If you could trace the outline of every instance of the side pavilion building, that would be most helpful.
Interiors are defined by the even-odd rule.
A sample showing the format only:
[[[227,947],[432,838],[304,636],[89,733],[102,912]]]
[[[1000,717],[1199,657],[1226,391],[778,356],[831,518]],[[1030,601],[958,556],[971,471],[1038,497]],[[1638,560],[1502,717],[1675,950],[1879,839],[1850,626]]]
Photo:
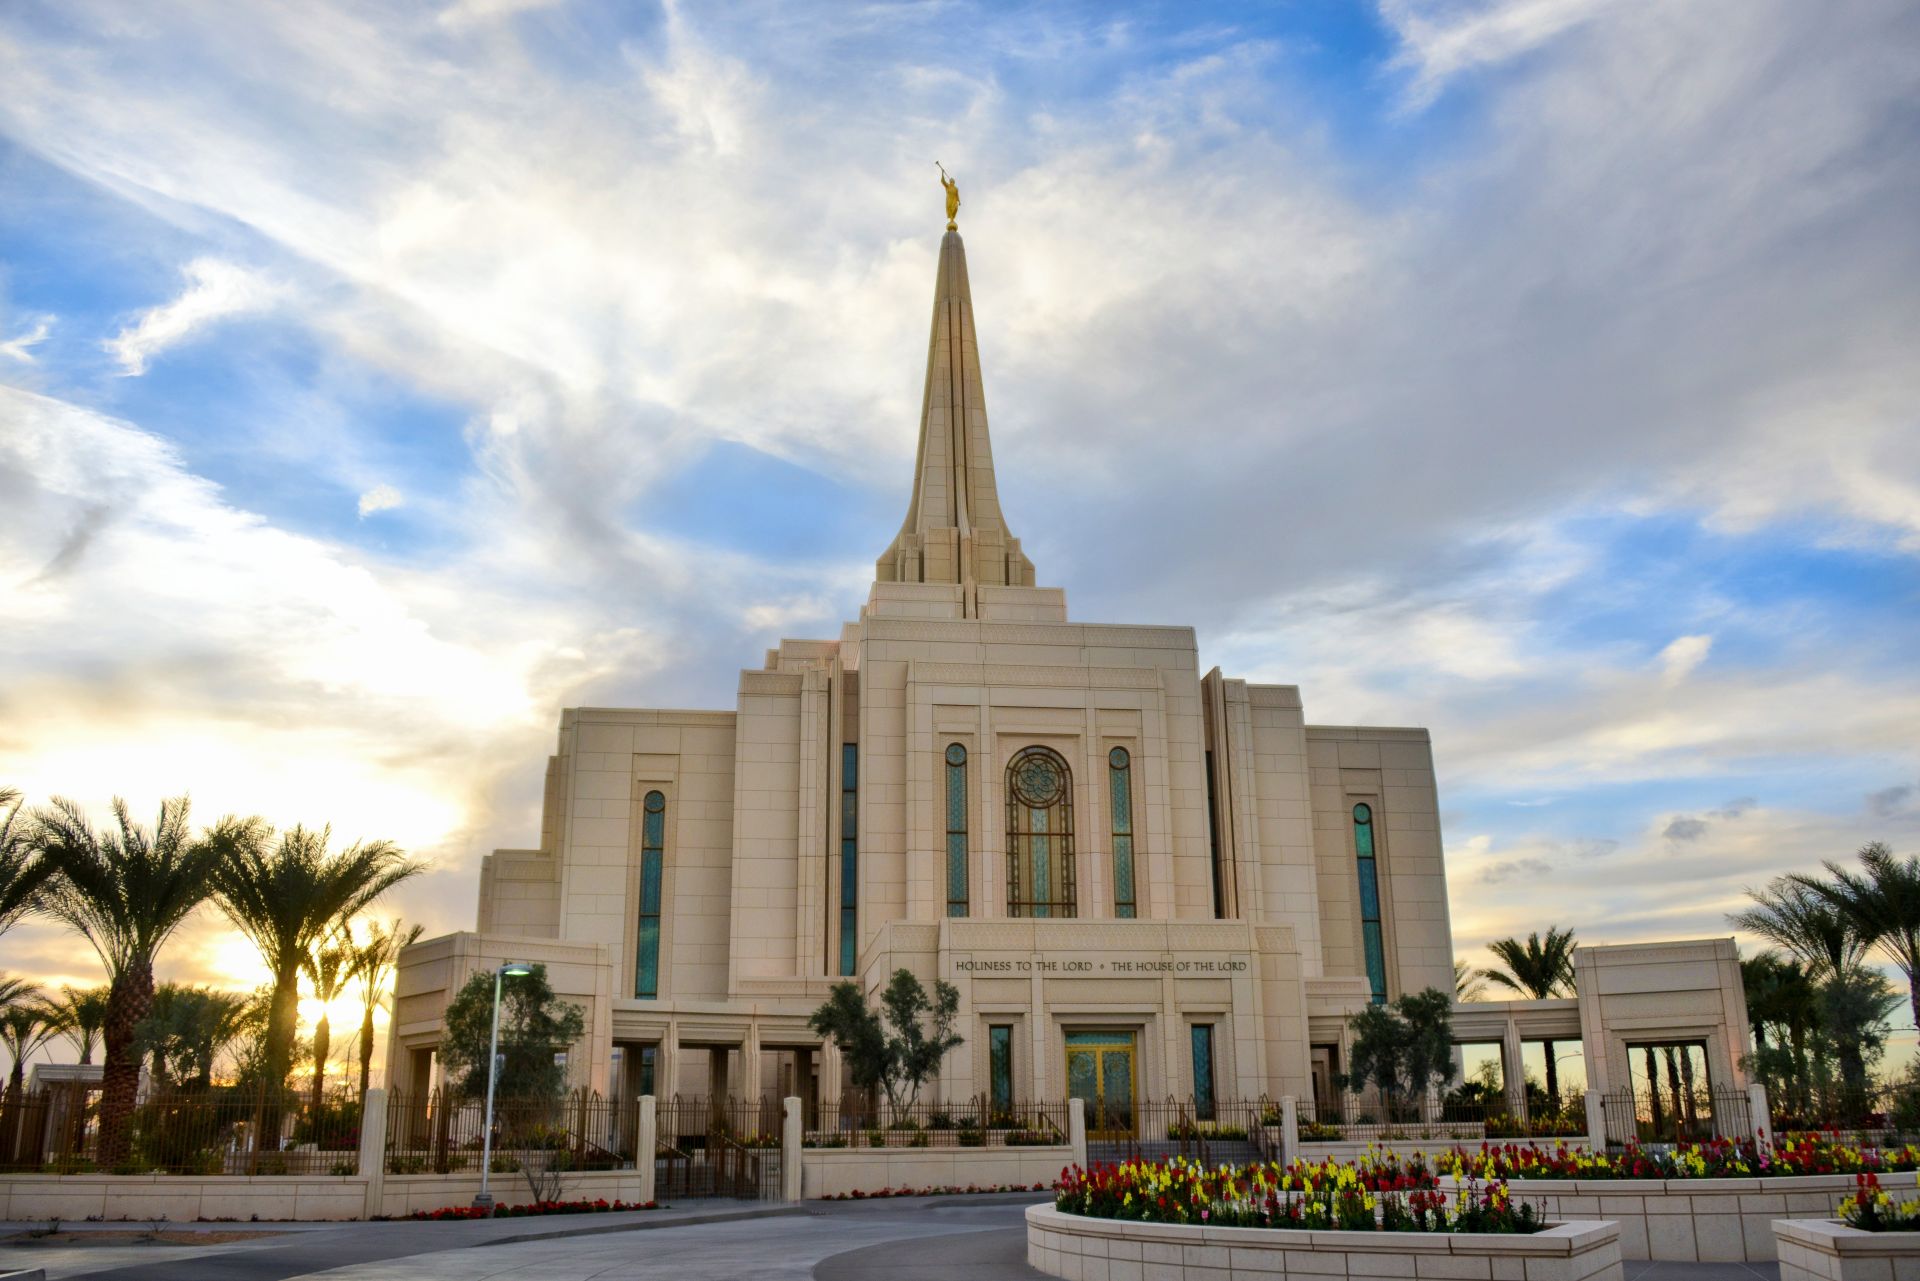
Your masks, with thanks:
[[[834,640],[786,640],[741,676],[733,710],[574,708],[562,713],[537,848],[498,850],[484,860],[475,930],[422,941],[402,955],[388,1080],[403,1092],[430,1084],[446,1001],[470,974],[514,957],[546,963],[556,990],[587,1008],[587,1034],[569,1064],[576,1083],[615,1094],[838,1097],[842,1065],[806,1024],[833,984],[851,978],[873,993],[900,967],[957,986],[963,1045],[948,1057],[935,1091],[941,1100],[1182,1099],[1331,1098],[1351,1014],[1368,1002],[1453,983],[1453,947],[1433,759],[1426,729],[1309,724],[1297,686],[1255,684],[1202,668],[1192,628],[1074,621],[1061,588],[1043,585],[999,503],[964,244],[951,228],[940,243],[916,465],[903,525],[879,558],[866,604]],[[1474,1034],[1497,1044],[1516,1081],[1522,1036],[1587,1042],[1593,1083],[1626,1088],[1629,1038],[1696,1042],[1717,1080],[1737,1084],[1746,1022],[1719,943],[1672,945],[1651,970],[1584,950],[1582,979],[1613,987],[1620,1028],[1569,1000],[1461,1007]]]

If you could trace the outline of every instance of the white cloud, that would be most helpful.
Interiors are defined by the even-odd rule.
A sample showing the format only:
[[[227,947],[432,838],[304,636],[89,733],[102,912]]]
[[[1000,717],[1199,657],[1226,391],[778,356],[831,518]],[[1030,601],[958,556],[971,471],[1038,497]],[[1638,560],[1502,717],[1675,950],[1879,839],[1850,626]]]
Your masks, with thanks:
[[[359,517],[363,519],[375,513],[400,508],[404,503],[404,497],[398,489],[388,484],[382,483],[360,494],[357,506]]]
[[[197,258],[182,268],[188,287],[171,301],[149,309],[102,346],[119,362],[126,377],[143,375],[153,356],[190,338],[199,331],[224,318],[260,311],[276,304],[285,294],[284,287],[245,267],[213,258]]]
[[[1545,45],[1564,32],[1598,15],[1610,0],[1379,0],[1380,13],[1402,44],[1393,64],[1413,72],[1406,93],[1407,105],[1418,108],[1430,104],[1453,78],[1479,68],[1508,61]]]
[[[1706,634],[1679,636],[1661,650],[1659,656],[1663,683],[1670,688],[1682,682],[1707,658],[1713,643],[1713,636]]]
[[[35,363],[35,358],[29,349],[42,343],[49,335],[54,318],[49,315],[42,315],[31,326],[13,338],[0,343],[0,354],[20,362],[30,364]]]

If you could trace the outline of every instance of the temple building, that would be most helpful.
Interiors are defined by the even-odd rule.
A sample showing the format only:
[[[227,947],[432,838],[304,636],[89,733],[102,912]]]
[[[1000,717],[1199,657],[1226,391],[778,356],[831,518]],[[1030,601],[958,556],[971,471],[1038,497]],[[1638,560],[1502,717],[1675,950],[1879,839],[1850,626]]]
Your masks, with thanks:
[[[587,1033],[568,1064],[576,1082],[616,1094],[837,1097],[843,1068],[806,1024],[833,984],[851,978],[873,993],[899,968],[958,987],[962,1037],[932,1090],[942,1099],[1328,1098],[1354,1010],[1429,986],[1453,991],[1453,946],[1433,758],[1426,729],[1311,724],[1298,687],[1252,683],[1204,668],[1192,628],[1079,621],[1023,547],[999,498],[965,246],[951,227],[939,244],[918,448],[903,524],[879,556],[867,602],[835,639],[786,640],[741,676],[732,710],[576,708],[562,712],[536,847],[498,850],[484,860],[475,930],[424,941],[406,951],[399,976],[389,1080],[402,1091],[428,1085],[446,1001],[467,975],[511,958],[544,962],[558,991],[585,1006]],[[1622,1089],[1631,1037],[1696,1040],[1718,1080],[1737,1081],[1745,1012],[1727,998],[1725,941],[1673,945],[1652,964],[1582,952],[1618,1017],[1603,1027],[1599,998],[1461,1007],[1518,1076],[1521,1037],[1590,1044],[1587,1074],[1604,1087],[1610,1056]],[[1674,992],[1700,995],[1673,1018]]]

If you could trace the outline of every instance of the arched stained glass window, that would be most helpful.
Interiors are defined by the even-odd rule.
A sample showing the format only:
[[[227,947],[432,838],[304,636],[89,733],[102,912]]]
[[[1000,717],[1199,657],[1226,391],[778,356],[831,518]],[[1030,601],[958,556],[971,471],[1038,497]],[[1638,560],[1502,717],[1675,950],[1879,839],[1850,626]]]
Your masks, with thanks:
[[[969,904],[968,880],[967,797],[967,750],[962,744],[955,743],[948,746],[945,753],[946,797],[946,852],[947,914],[951,917],[967,917]]]
[[[1383,1004],[1387,1001],[1387,967],[1385,962],[1372,809],[1367,803],[1355,804],[1352,811],[1354,840],[1357,863],[1363,952],[1373,1003]]]
[[[1076,900],[1071,773],[1063,758],[1045,747],[1029,747],[1016,754],[1008,767],[1008,911],[1014,917],[1074,917]]]
[[[1134,836],[1130,782],[1130,754],[1124,747],[1114,747],[1109,754],[1110,807],[1112,828],[1115,916],[1122,919],[1133,919],[1138,914],[1135,893]]]
[[[647,792],[643,800],[640,898],[637,935],[635,997],[642,999],[657,999],[659,987],[659,960],[664,852],[665,798],[662,792],[656,790]]]

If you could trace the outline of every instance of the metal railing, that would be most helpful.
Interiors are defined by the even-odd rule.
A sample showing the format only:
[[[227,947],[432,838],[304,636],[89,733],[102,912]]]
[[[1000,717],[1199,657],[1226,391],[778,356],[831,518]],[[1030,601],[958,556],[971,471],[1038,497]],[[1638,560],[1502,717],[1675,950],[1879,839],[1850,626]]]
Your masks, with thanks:
[[[1747,1138],[1755,1134],[1750,1101],[1744,1088],[1681,1088],[1611,1091],[1601,1097],[1604,1133],[1609,1147],[1623,1147],[1630,1143],[1643,1144],[1702,1142],[1718,1138]]]
[[[638,1138],[638,1102],[606,1098],[593,1091],[578,1090],[553,1098],[501,1098],[494,1103],[493,1172],[632,1169]],[[478,1172],[486,1129],[484,1100],[438,1091],[414,1094],[396,1092],[389,1098],[386,1156],[388,1174]]]
[[[1872,1142],[1894,1142],[1920,1138],[1920,1087],[1902,1081],[1853,1090],[1831,1083],[1770,1082],[1767,1089],[1773,1131],[1781,1135],[1799,1132],[1830,1132]]]
[[[1342,1094],[1329,1099],[1304,1099],[1296,1102],[1300,1143],[1333,1142],[1387,1143],[1413,1140],[1458,1143],[1585,1136],[1588,1132],[1584,1096],[1578,1095],[1512,1100],[1503,1095],[1489,1098],[1462,1098],[1455,1094],[1434,1099],[1399,1099],[1390,1103],[1373,1092],[1363,1095]]]
[[[213,1175],[354,1173],[357,1169],[361,1101],[351,1092],[329,1093],[315,1107],[306,1093],[253,1086],[170,1087],[152,1090],[138,1099],[128,1119],[125,1155],[103,1166],[99,1147],[102,1086],[88,1082],[57,1082],[31,1092],[7,1092],[0,1100],[0,1168],[13,1172],[80,1173],[163,1173]]]
[[[943,1148],[1042,1146],[1067,1144],[1067,1103],[1024,1103],[995,1106],[983,1095],[958,1103],[919,1102],[901,1109],[852,1094],[836,1102],[822,1102],[817,1109],[817,1120],[804,1131],[803,1145],[809,1148]]]

